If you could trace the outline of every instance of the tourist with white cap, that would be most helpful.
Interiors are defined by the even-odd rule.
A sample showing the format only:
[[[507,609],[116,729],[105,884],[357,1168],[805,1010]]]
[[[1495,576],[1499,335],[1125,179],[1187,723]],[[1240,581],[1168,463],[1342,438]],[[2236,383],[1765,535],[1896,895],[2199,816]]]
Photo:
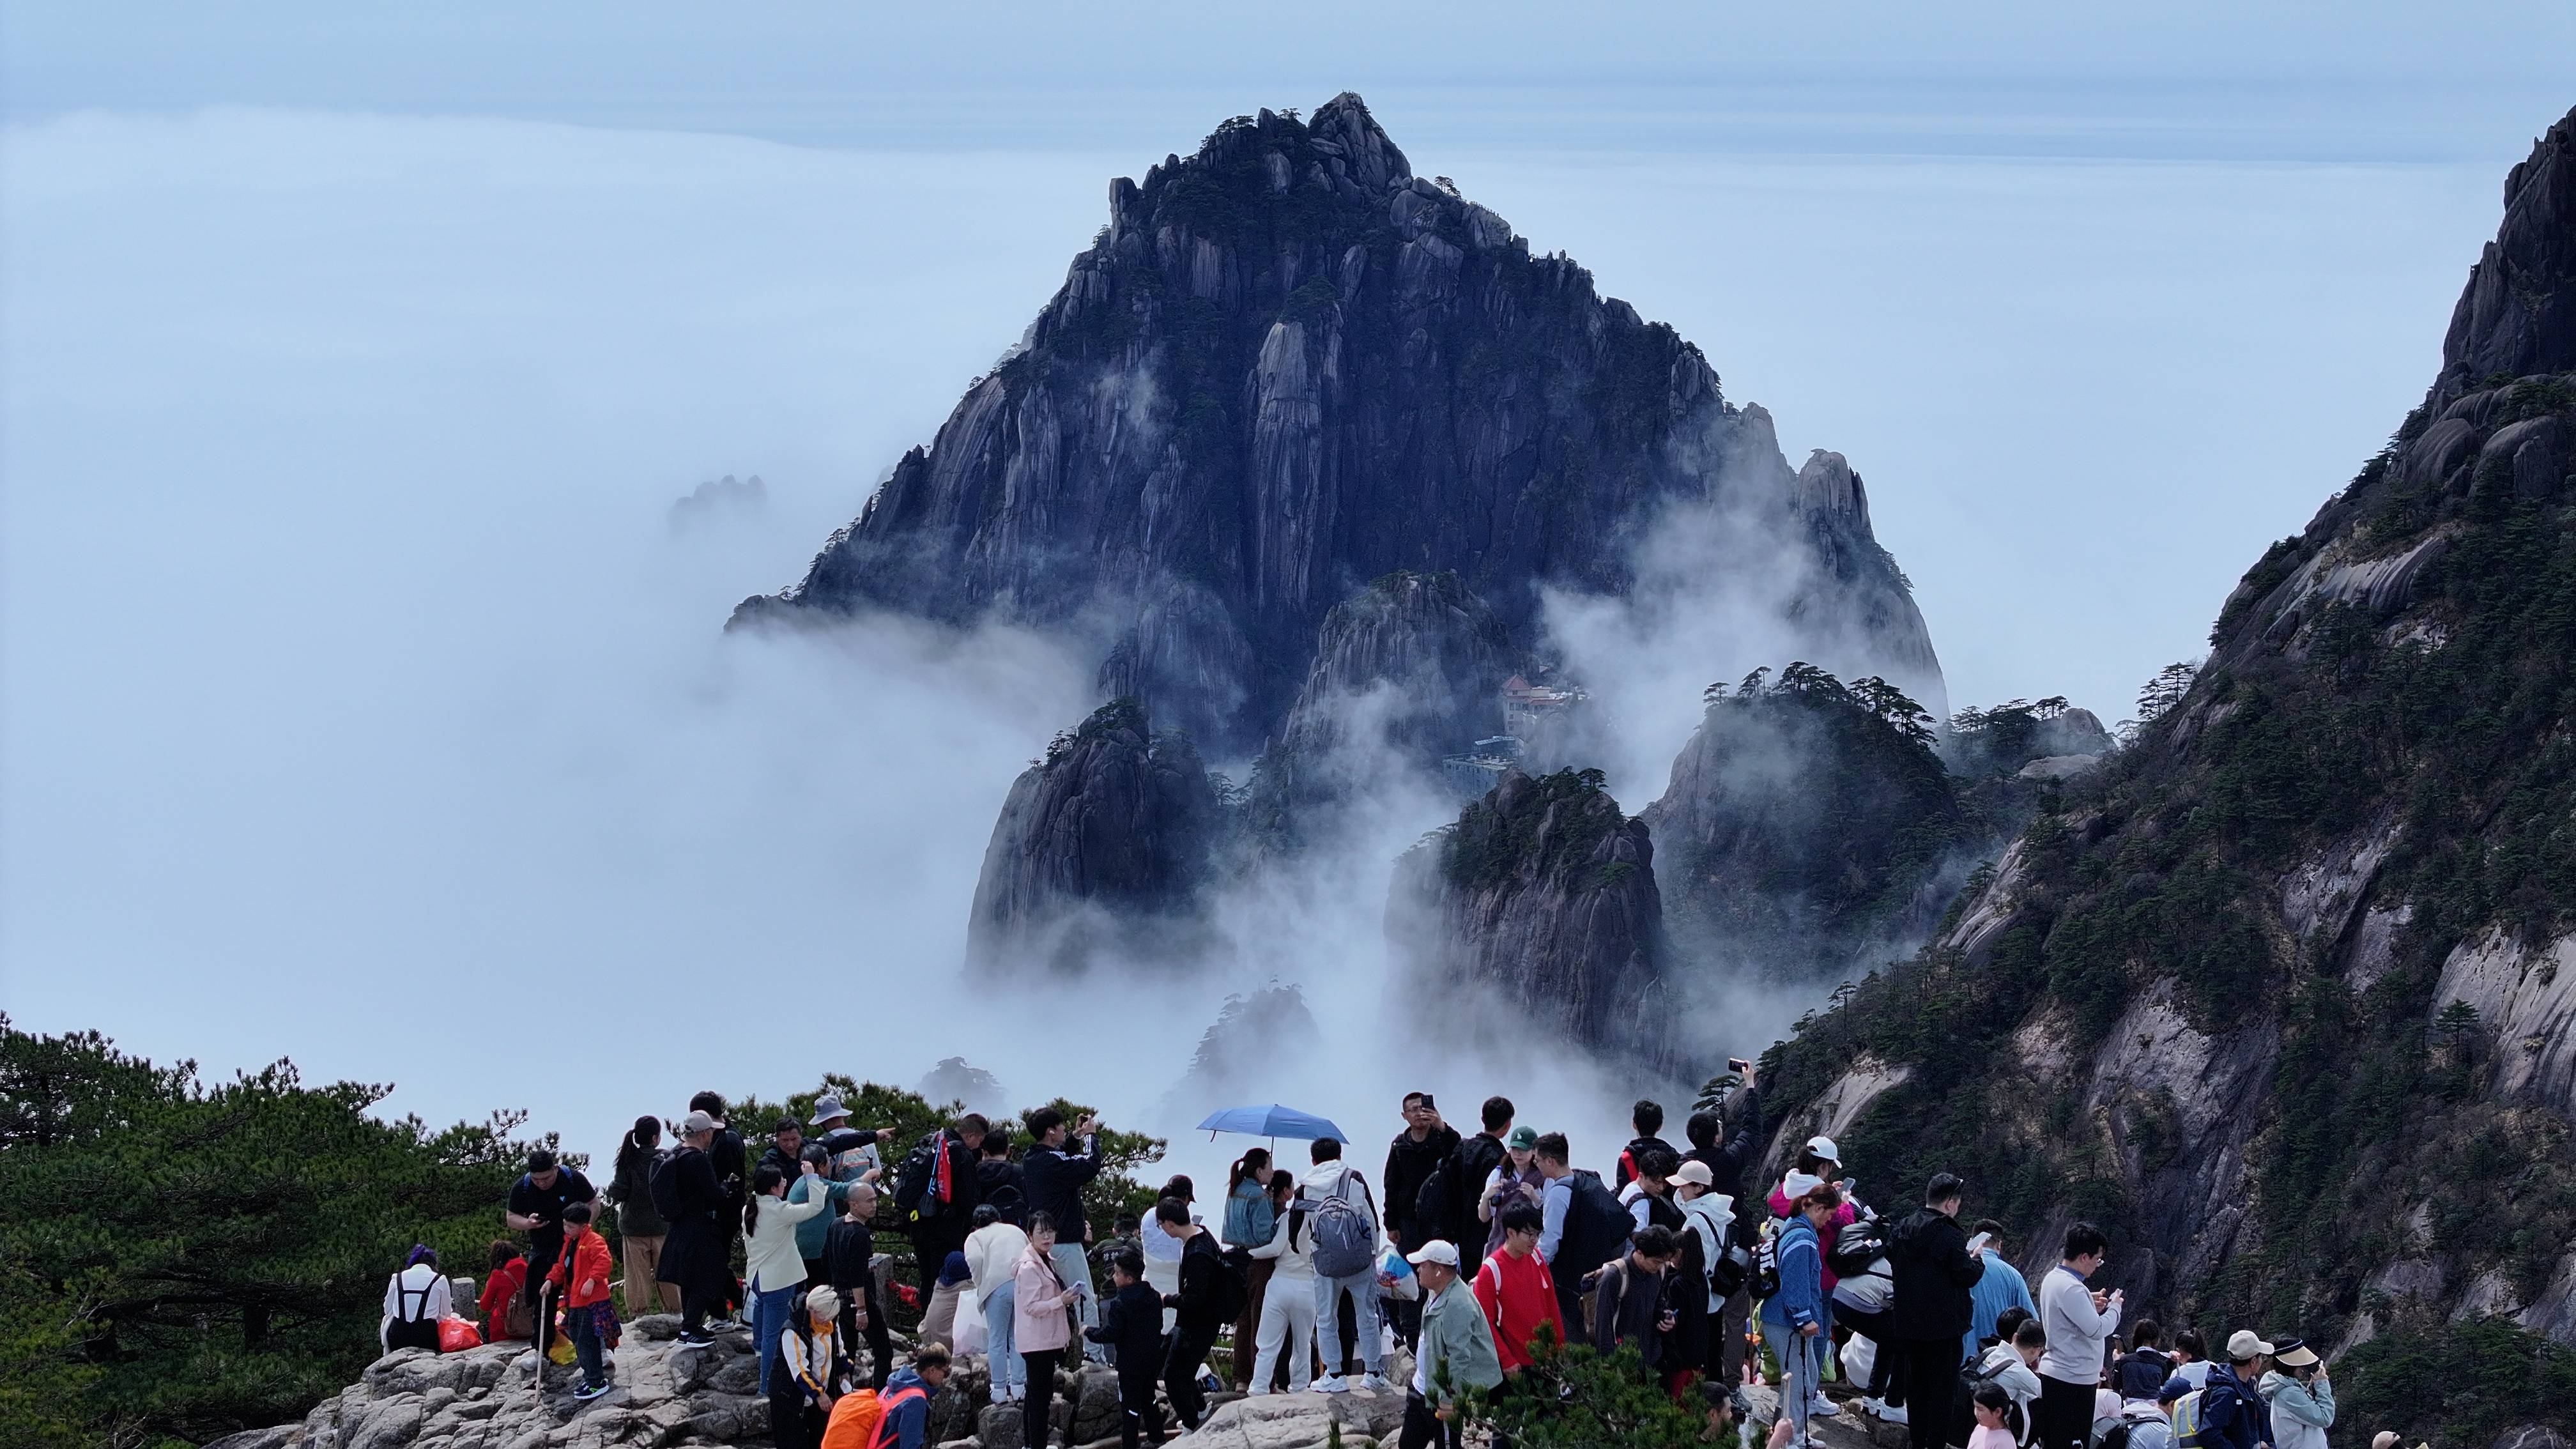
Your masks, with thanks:
[[[2263,1374],[2257,1384],[2269,1407],[2269,1421],[2276,1449],[2327,1449],[2326,1431],[2335,1423],[2336,1405],[2328,1371],[2320,1356],[2301,1338],[2286,1338],[2276,1341],[2272,1355],[2273,1370]]]
[[[2268,1407],[2256,1388],[2275,1347],[2250,1330],[2238,1330],[2231,1335],[2226,1346],[2227,1363],[2212,1365],[2199,1407],[2201,1434],[2199,1442],[2209,1449],[2256,1449],[2271,1443]]]
[[[1491,1390],[1504,1379],[1491,1329],[1474,1295],[1459,1286],[1461,1260],[1455,1245],[1444,1239],[1433,1239],[1405,1257],[1415,1270],[1423,1298],[1415,1371],[1408,1390],[1406,1414],[1399,1442],[1401,1449],[1424,1449],[1436,1441],[1450,1449],[1460,1446],[1463,1425],[1457,1411],[1458,1394],[1467,1389]]]

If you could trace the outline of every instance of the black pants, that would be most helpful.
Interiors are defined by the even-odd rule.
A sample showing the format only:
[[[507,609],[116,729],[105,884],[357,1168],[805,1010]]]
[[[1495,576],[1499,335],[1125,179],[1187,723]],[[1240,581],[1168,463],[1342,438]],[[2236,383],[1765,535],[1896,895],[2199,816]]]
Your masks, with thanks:
[[[1585,1296],[1575,1280],[1579,1275],[1569,1275],[1555,1280],[1556,1295],[1564,1323],[1566,1344],[1588,1344],[1592,1341],[1584,1313]]]
[[[1903,1341],[1894,1336],[1892,1315],[1886,1312],[1864,1313],[1837,1302],[1834,1310],[1838,1327],[1848,1326],[1852,1332],[1871,1341],[1874,1347],[1872,1371],[1864,1391],[1867,1397],[1878,1399],[1893,1407],[1903,1406],[1907,1401],[1901,1368],[1904,1361]]]
[[[1122,1413],[1121,1424],[1121,1449],[1140,1449],[1141,1444],[1148,1441],[1159,1443],[1162,1435],[1162,1419],[1156,1396],[1156,1368],[1130,1369],[1122,1366],[1119,1375],[1119,1394]]]
[[[794,1381],[792,1375],[781,1375],[789,1382],[769,1394],[771,1434],[775,1449],[818,1449],[828,1421],[828,1413],[808,1402],[804,1387]]]
[[[423,1318],[410,1320],[396,1319],[388,1326],[385,1337],[388,1352],[409,1348],[421,1348],[436,1352],[439,1348],[439,1321],[434,1319]]]
[[[873,1274],[859,1285],[835,1286],[843,1301],[838,1323],[841,1343],[853,1346],[864,1337],[870,1352],[869,1387],[882,1395],[890,1372],[892,1348],[885,1316],[878,1303],[875,1280]],[[857,1326],[855,1318],[863,1305],[869,1321],[863,1329]]]
[[[1197,1377],[1215,1338],[1215,1326],[1177,1323],[1171,1337],[1164,1365],[1163,1383],[1176,1415],[1186,1429],[1197,1430],[1205,1411],[1205,1395]]]
[[[1050,1429],[1051,1408],[1055,1393],[1055,1372],[1065,1353],[1061,1348],[1021,1354],[1027,1378],[1023,1430],[1026,1449],[1044,1449]]]
[[[696,1281],[682,1285],[681,1333],[703,1335],[706,1321],[711,1314],[722,1312],[729,1290],[729,1280],[720,1280],[702,1286]]]
[[[1417,1392],[1408,1391],[1405,1415],[1399,1439],[1399,1449],[1426,1449],[1435,1443],[1446,1449],[1461,1449],[1463,1425],[1455,1418],[1443,1423],[1430,1404]]]
[[[1909,1441],[1913,1449],[1945,1449],[1959,1380],[1961,1341],[1955,1337],[1902,1340],[1904,1390],[1907,1401]]]
[[[2095,1400],[2096,1385],[2071,1383],[2041,1374],[2041,1395],[2033,1406],[2033,1447],[2039,1449],[2081,1449],[2089,1437]]]

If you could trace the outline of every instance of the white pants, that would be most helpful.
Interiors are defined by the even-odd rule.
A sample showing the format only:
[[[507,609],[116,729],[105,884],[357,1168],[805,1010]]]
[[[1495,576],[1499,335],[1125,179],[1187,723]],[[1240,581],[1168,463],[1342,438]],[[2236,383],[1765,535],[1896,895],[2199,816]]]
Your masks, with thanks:
[[[1167,1296],[1177,1295],[1179,1289],[1179,1260],[1161,1260],[1149,1257],[1145,1259],[1145,1280],[1157,1293]],[[1173,1332],[1176,1322],[1176,1310],[1166,1307],[1163,1313],[1162,1331],[1167,1337]]]
[[[1257,1395],[1270,1393],[1282,1349],[1291,1353],[1290,1382],[1292,1391],[1304,1391],[1311,1385],[1314,1331],[1316,1326],[1316,1297],[1309,1284],[1303,1290],[1295,1280],[1274,1277],[1264,1298],[1256,1337],[1257,1355],[1249,1391]]]

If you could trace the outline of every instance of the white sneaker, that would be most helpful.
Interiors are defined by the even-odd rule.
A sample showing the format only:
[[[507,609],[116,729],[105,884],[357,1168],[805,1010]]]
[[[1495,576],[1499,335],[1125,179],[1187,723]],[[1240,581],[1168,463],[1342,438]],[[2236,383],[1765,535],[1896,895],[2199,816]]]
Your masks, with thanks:
[[[1809,1411],[1810,1417],[1835,1417],[1839,1411],[1838,1406],[1829,1400],[1820,1398],[1812,1401]]]
[[[1381,1373],[1371,1372],[1364,1376],[1361,1387],[1366,1390],[1374,1392],[1392,1391],[1393,1386]]]
[[[1336,1394],[1349,1392],[1349,1385],[1345,1377],[1335,1374],[1313,1381],[1312,1392],[1328,1394]]]
[[[1879,1416],[1882,1421],[1894,1425],[1908,1425],[1910,1421],[1906,1407],[1900,1406],[1888,1406],[1882,1405],[1879,1411]]]
[[[1886,1411],[1886,1405],[1879,1398],[1866,1396],[1861,1401],[1863,1413],[1868,1416],[1875,1417],[1882,1417]]]

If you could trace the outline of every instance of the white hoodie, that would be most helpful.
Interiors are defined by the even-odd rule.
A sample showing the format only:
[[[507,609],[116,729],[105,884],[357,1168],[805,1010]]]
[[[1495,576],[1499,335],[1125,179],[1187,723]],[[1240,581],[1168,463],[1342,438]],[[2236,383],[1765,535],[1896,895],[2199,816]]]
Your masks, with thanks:
[[[1313,1277],[1311,1225],[1298,1220],[1304,1216],[1293,1208],[1278,1213],[1273,1237],[1269,1243],[1249,1249],[1249,1257],[1276,1260],[1272,1281],[1290,1280],[1311,1281]],[[1298,1227],[1292,1239],[1292,1222]]]
[[[2031,1406],[2041,1395],[2041,1386],[2038,1374],[2022,1360],[2018,1349],[2009,1342],[1995,1344],[1980,1363],[1980,1377],[2000,1364],[2009,1364],[1991,1376],[2024,1411],[2026,1424],[2032,1420]]]
[[[1313,1204],[1335,1195],[1337,1187],[1368,1223],[1373,1242],[1378,1235],[1379,1225],[1371,1191],[1363,1175],[1338,1159],[1314,1165],[1300,1182],[1299,1196]],[[1341,1181],[1346,1173],[1349,1179],[1346,1185]]]
[[[1678,1204],[1684,1215],[1686,1227],[1699,1237],[1703,1262],[1712,1275],[1723,1255],[1733,1217],[1732,1200],[1728,1195],[1710,1192]]]

